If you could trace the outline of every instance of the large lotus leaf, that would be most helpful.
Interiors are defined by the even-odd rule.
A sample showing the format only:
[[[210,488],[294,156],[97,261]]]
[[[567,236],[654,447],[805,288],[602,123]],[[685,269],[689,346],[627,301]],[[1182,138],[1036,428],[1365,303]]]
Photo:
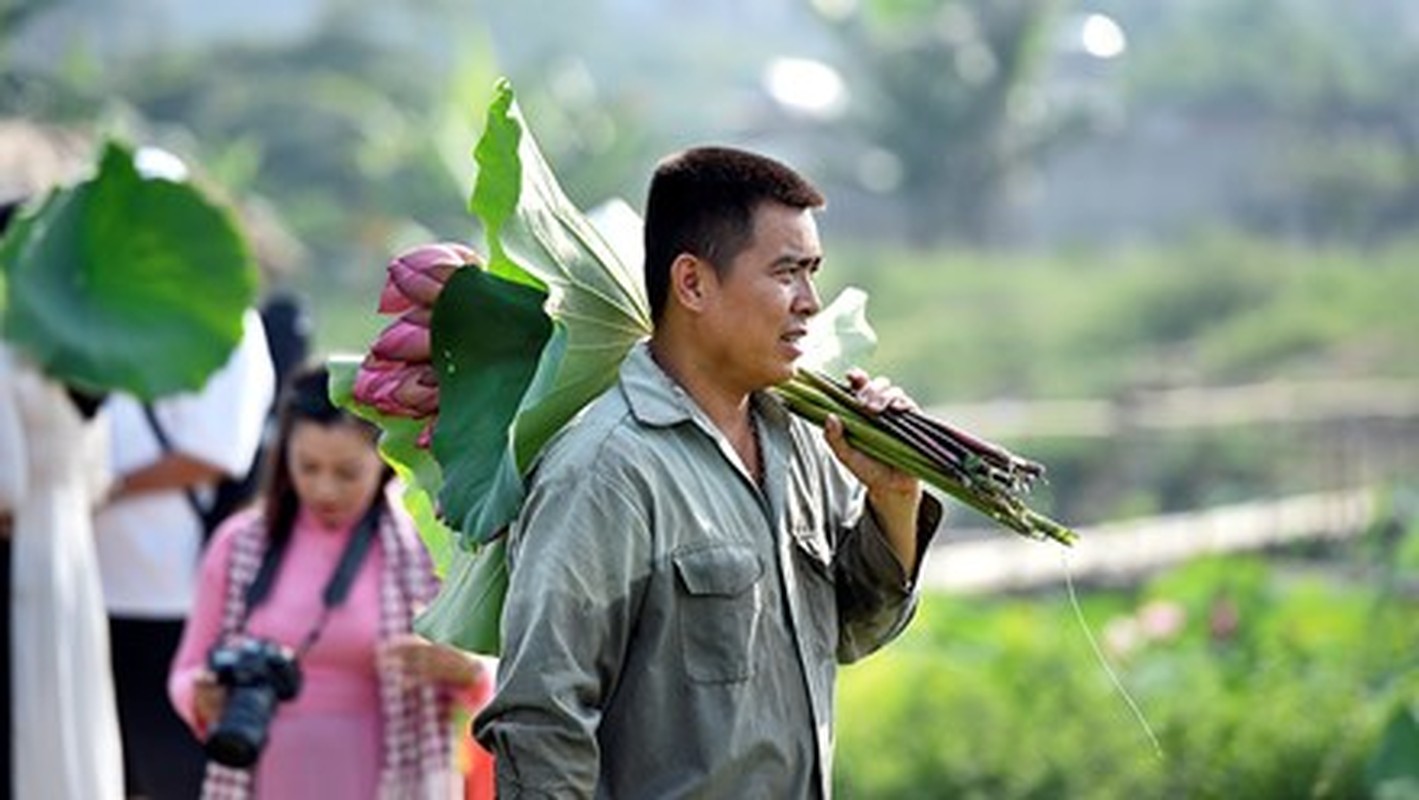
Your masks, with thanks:
[[[523,482],[513,457],[511,435],[526,398],[543,396],[550,373],[542,365],[561,362],[566,340],[564,328],[543,312],[546,293],[533,284],[515,283],[472,268],[456,271],[443,289],[434,308],[432,345],[440,384],[440,411],[433,442],[434,455],[443,466],[441,495],[447,520],[465,520],[464,530],[500,531],[523,501]],[[425,636],[475,652],[495,655],[500,647],[499,624],[507,580],[503,538],[461,536],[461,544],[475,549],[448,549],[453,539],[442,527],[420,525],[421,536],[447,554],[444,583],[438,596],[417,621],[416,628]]]
[[[51,194],[33,215],[22,219],[0,245],[0,267],[6,272],[3,334],[52,377],[89,390],[123,390],[145,399],[197,388],[225,361],[241,335],[243,309],[253,301],[258,276],[243,242],[227,213],[190,184],[141,177],[134,166],[132,152],[118,143],[105,146],[96,177]]]
[[[565,358],[544,361],[539,370],[550,377],[541,384],[546,393],[528,399],[517,423],[516,452],[519,469],[525,469],[545,442],[574,413],[613,382],[617,368],[634,342],[650,334],[650,317],[637,272],[632,271],[563,192],[526,126],[509,84],[501,80],[490,108],[485,133],[474,154],[480,170],[470,206],[485,226],[491,258],[489,268],[493,273],[530,274],[548,287],[547,313],[566,328]]]
[[[543,311],[547,293],[533,282],[518,283],[478,269],[457,270],[442,291],[435,306],[432,327],[432,348],[439,381],[440,411],[433,438],[433,452],[442,468],[444,482],[439,495],[445,517],[466,534],[484,531],[470,540],[484,542],[509,520],[522,500],[521,475],[512,453],[514,422],[524,407],[531,389],[540,389],[539,366],[555,325]]]
[[[415,630],[430,639],[450,644],[471,652],[495,656],[500,652],[500,619],[508,583],[508,573],[505,557],[506,537],[501,537],[478,547],[475,552],[455,551],[439,593],[433,602],[415,621]]]
[[[637,279],[584,216],[565,196],[530,135],[507,82],[500,81],[488,112],[485,130],[474,153],[479,169],[470,207],[482,222],[489,250],[488,273],[510,281],[546,289],[545,314],[557,324],[557,332],[535,358],[535,379],[518,399],[516,417],[495,421],[511,423],[508,449],[486,450],[484,444],[497,439],[467,438],[467,432],[488,432],[491,423],[453,422],[455,415],[481,413],[476,394],[487,392],[476,379],[457,384],[440,383],[441,421],[433,442],[446,478],[440,497],[448,517],[472,542],[485,542],[513,518],[521,501],[521,478],[546,441],[587,403],[614,381],[618,366],[634,343],[650,333],[649,315]],[[464,343],[487,337],[491,325],[476,319],[459,334],[442,330],[452,318],[435,313],[434,337],[442,335],[453,353],[463,351]],[[472,375],[480,368],[469,363]]]

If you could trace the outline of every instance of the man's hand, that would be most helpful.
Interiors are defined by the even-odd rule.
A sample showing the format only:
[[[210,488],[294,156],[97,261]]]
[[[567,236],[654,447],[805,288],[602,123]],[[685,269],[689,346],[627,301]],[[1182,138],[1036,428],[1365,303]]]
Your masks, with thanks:
[[[866,487],[868,501],[900,562],[908,574],[914,570],[917,550],[916,534],[917,512],[922,492],[921,483],[916,477],[881,462],[854,448],[847,442],[843,424],[836,415],[830,415],[824,424],[825,438],[833,453]],[[917,404],[901,389],[884,377],[871,378],[861,369],[852,369],[847,374],[848,382],[858,400],[869,413],[876,414],[888,409],[917,410]]]

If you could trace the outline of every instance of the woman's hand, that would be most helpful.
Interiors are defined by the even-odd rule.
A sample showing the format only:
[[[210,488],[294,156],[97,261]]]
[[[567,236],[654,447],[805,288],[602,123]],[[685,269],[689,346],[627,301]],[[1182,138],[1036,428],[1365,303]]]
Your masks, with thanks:
[[[439,683],[457,687],[471,686],[482,678],[485,668],[483,661],[477,656],[452,647],[432,642],[416,634],[407,634],[395,638],[384,645],[385,651],[398,660],[407,674],[422,682]]]
[[[217,721],[225,707],[226,697],[226,688],[220,685],[214,673],[204,670],[198,674],[194,680],[194,691],[193,698],[194,714],[198,727],[204,731]]]

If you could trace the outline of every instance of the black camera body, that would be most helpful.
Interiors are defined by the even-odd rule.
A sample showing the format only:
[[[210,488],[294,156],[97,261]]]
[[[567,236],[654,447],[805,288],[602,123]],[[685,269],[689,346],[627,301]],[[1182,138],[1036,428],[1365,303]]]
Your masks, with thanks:
[[[295,698],[301,689],[302,677],[296,657],[292,650],[276,642],[257,638],[249,638],[232,645],[215,647],[208,655],[208,665],[220,684],[227,689],[226,703],[220,717],[210,730],[204,748],[209,757],[220,764],[236,768],[249,768],[257,761],[268,737],[269,726],[278,704]]]

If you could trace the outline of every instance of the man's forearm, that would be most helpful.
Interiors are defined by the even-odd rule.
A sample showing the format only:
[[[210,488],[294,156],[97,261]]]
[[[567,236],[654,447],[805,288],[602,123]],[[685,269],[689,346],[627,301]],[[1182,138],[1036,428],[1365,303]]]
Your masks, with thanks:
[[[897,557],[905,573],[909,575],[915,572],[919,548],[918,537],[918,513],[921,503],[922,491],[918,482],[915,491],[877,492],[869,491],[867,501],[880,529]]]

